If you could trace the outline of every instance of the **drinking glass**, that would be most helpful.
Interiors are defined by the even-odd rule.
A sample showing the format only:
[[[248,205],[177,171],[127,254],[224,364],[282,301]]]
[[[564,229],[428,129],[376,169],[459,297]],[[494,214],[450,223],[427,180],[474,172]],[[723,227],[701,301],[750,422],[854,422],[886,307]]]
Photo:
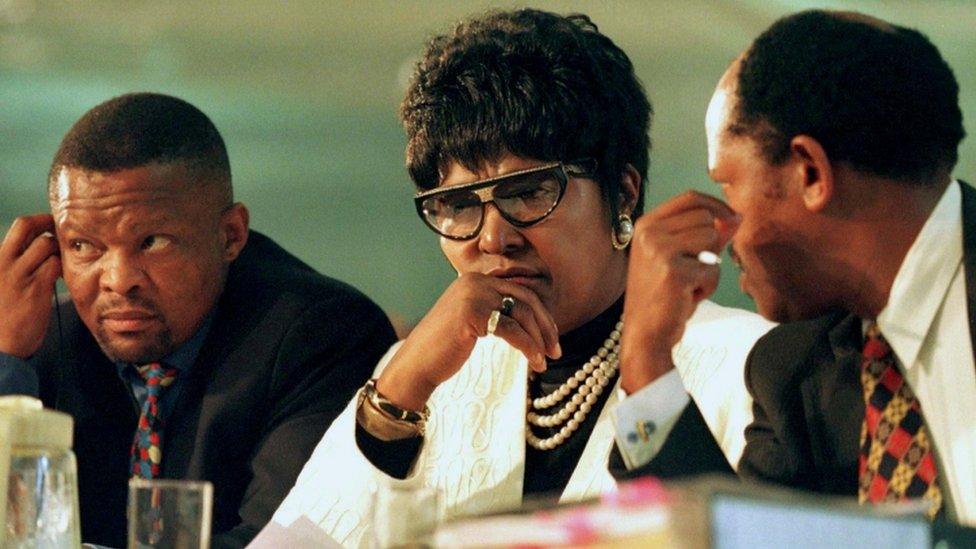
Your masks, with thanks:
[[[438,489],[427,486],[381,483],[376,488],[373,497],[373,548],[378,549],[399,549],[431,547],[440,517],[440,497]]]
[[[131,479],[129,484],[128,527],[128,549],[162,548],[169,549],[209,549],[211,532],[212,486],[211,482],[161,479]]]

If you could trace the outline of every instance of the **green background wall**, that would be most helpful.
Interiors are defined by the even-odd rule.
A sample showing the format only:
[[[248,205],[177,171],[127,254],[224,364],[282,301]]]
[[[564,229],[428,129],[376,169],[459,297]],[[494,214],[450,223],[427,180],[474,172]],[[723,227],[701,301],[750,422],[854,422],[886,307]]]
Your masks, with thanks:
[[[645,1],[591,2],[370,1],[352,2],[238,0],[211,2],[76,0],[1,0],[0,5],[0,222],[4,230],[16,215],[45,210],[44,183],[50,159],[63,133],[85,110],[116,94],[142,90],[162,91],[186,98],[210,115],[227,140],[238,198],[251,207],[253,227],[265,232],[321,271],[355,284],[402,322],[417,320],[454,275],[439,253],[436,239],[415,216],[402,158],[404,139],[395,115],[411,67],[429,34],[448,31],[459,18],[493,7],[533,5],[560,12],[582,11],[630,55],[658,113],[654,121],[649,207],[688,187],[718,193],[706,177],[703,112],[718,76],[751,39],[779,16],[808,7],[852,8],[921,29],[935,42],[956,72],[969,133],[976,131],[976,1],[817,2],[793,1]],[[749,307],[749,301],[737,291],[735,274],[726,269],[716,299],[721,303]],[[976,146],[971,138],[963,142],[957,177],[976,179]]]

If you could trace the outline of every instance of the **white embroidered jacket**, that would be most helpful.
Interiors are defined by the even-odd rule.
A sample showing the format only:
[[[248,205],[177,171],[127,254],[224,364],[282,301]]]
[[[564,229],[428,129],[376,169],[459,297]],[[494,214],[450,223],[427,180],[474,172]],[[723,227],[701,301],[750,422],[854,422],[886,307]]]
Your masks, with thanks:
[[[371,537],[371,493],[379,481],[388,484],[424,484],[440,490],[444,518],[514,509],[522,502],[526,442],[524,436],[528,369],[525,357],[499,337],[486,337],[478,341],[470,357],[457,374],[436,389],[428,404],[431,413],[423,446],[407,480],[394,480],[375,468],[359,450],[355,438],[355,398],[335,421],[313,453],[295,485],[274,516],[273,522],[286,528],[300,518],[315,524],[345,547],[366,547]],[[710,428],[734,464],[741,452],[742,431],[751,418],[751,401],[742,384],[744,359],[755,340],[772,326],[754,314],[702,302],[674,353],[678,369]],[[615,434],[611,411],[618,405],[618,391],[613,390],[602,410],[592,434],[561,498],[561,502],[579,501],[616,488],[607,465]],[[376,368],[377,375],[397,350],[399,343],[392,348]]]

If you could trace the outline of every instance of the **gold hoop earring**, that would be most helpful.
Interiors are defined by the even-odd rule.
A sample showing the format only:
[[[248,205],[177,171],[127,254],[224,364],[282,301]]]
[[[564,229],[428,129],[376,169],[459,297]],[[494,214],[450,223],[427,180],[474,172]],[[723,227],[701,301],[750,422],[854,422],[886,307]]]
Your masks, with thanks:
[[[623,250],[628,247],[633,237],[634,231],[634,225],[630,216],[626,214],[619,214],[616,225],[611,232],[611,241],[612,245],[615,250]]]

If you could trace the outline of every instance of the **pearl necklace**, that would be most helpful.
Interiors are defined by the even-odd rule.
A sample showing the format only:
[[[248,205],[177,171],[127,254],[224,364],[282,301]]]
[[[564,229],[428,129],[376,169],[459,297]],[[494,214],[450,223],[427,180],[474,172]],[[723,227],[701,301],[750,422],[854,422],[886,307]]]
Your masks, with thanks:
[[[527,398],[527,420],[530,425],[526,429],[526,439],[529,445],[540,450],[551,450],[565,442],[581,425],[619,368],[620,340],[623,322],[619,321],[600,349],[556,390],[549,394],[535,399]],[[539,438],[532,431],[532,425],[547,428],[562,426],[555,434],[547,438]],[[537,413],[552,408],[562,402],[558,411],[550,411],[544,415]]]

